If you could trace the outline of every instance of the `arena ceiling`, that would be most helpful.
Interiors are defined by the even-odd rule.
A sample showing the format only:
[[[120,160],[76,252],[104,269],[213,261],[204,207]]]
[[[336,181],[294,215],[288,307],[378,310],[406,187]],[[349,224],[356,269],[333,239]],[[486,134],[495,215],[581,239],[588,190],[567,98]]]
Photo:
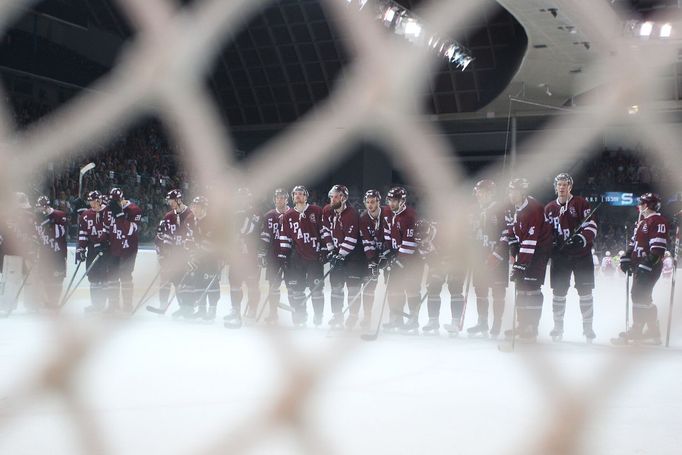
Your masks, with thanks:
[[[424,97],[427,108],[439,120],[507,116],[510,96],[521,97],[546,105],[564,106],[577,96],[595,89],[608,82],[590,71],[590,64],[597,59],[609,58],[613,50],[609,43],[599,39],[600,18],[582,13],[573,0],[481,0],[491,4],[466,30],[459,30],[454,38],[470,49],[476,60],[464,71],[444,62],[438,69]],[[342,40],[317,0],[278,0],[239,30],[237,37],[223,50],[207,81],[229,123],[235,127],[290,124],[327,96],[343,75],[349,59]],[[120,39],[121,46],[134,32],[111,0],[44,0],[34,8],[39,12],[85,28],[92,27],[104,30]],[[609,2],[616,13],[624,17],[646,18],[668,8],[677,8],[677,0],[589,0]],[[670,99],[679,100],[681,83],[676,66],[665,84],[669,85]],[[401,5],[418,11],[420,0],[400,0]],[[525,106],[517,109],[534,113],[548,111],[540,106]],[[93,80],[108,68],[90,76]],[[400,62],[396,62],[396,70],[400,71]]]

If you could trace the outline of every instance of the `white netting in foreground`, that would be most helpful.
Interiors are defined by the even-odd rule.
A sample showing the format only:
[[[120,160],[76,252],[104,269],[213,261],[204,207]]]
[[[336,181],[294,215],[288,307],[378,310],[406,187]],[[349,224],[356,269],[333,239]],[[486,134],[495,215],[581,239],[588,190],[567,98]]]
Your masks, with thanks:
[[[308,179],[333,167],[358,137],[370,138],[383,145],[410,183],[422,188],[425,214],[438,203],[458,207],[471,195],[470,184],[459,170],[442,166],[449,147],[419,112],[421,87],[426,84],[436,63],[428,50],[388,37],[368,14],[347,8],[344,1],[325,0],[325,11],[336,19],[353,55],[347,75],[326,101],[242,163],[233,162],[229,137],[203,84],[203,78],[226,41],[268,2],[261,0],[206,0],[181,11],[165,0],[120,0],[120,5],[138,33],[111,74],[96,83],[94,92],[84,94],[22,134],[11,130],[7,106],[0,105],[0,167],[1,203],[6,207],[13,192],[37,167],[78,154],[94,141],[111,136],[146,113],[157,116],[172,134],[191,179],[210,186],[214,210],[228,212],[235,187],[246,185],[259,195],[282,183]],[[517,165],[527,176],[552,175],[562,170],[556,166],[587,154],[588,145],[635,94],[639,100],[655,99],[656,69],[673,63],[678,55],[674,46],[661,42],[634,49],[621,34],[620,21],[606,2],[576,0],[574,4],[588,15],[601,18],[600,36],[593,37],[596,45],[607,43],[613,55],[595,62],[593,71],[609,82],[592,109],[559,120],[561,128],[549,128],[525,146],[530,150]],[[81,370],[98,349],[115,339],[127,323],[86,322],[58,316],[40,328],[50,333],[53,352],[41,355],[29,374],[8,386],[0,404],[0,434],[23,417],[21,412],[55,395],[62,400],[76,427],[81,453],[111,453],[113,436],[84,398],[85,378]],[[290,426],[302,450],[316,454],[336,451],[317,430],[324,425],[311,425],[306,414],[317,396],[313,393],[343,357],[339,355],[349,345],[331,340],[322,351],[312,354],[297,344],[297,338],[278,331],[264,331],[262,337],[268,340],[283,368],[276,373],[284,387],[258,412],[241,421],[228,421],[218,434],[205,435],[193,453],[245,453],[279,425]],[[599,418],[599,399],[607,399],[619,380],[626,378],[628,369],[640,367],[639,356],[625,356],[617,351],[604,353],[589,386],[575,390],[565,387],[547,352],[537,351],[525,363],[538,379],[538,387],[552,397],[550,419],[536,423],[520,440],[524,453],[581,453],[580,436],[595,430],[585,421]],[[679,133],[663,114],[642,112],[635,127],[651,148],[652,158],[668,163],[672,175],[682,175],[682,165],[676,156]],[[448,35],[448,31],[463,27],[481,8],[480,1],[431,1],[420,14],[435,34]],[[445,211],[441,231],[458,240],[466,228],[456,209]],[[0,23],[5,26],[30,2],[10,0],[0,3]],[[501,166],[489,172],[492,179],[507,180]],[[234,236],[227,232],[222,243],[228,253]],[[238,341],[260,343],[255,336],[241,335]],[[545,155],[547,149],[562,156],[561,162]],[[465,252],[468,245],[455,243],[453,247]],[[125,453],[139,452],[137,447],[125,447]]]

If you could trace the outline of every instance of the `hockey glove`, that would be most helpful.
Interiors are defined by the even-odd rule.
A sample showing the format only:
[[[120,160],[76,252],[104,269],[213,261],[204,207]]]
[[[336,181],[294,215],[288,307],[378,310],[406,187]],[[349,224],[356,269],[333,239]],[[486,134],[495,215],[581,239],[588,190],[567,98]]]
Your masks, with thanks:
[[[510,277],[510,281],[517,283],[523,282],[526,274],[527,266],[517,263],[513,265],[512,270]]]
[[[337,269],[339,269],[344,266],[345,260],[345,256],[344,256],[340,254],[336,254],[331,257],[330,261],[329,261],[331,266]]]
[[[262,252],[258,253],[258,263],[259,267],[264,268],[266,268],[267,264],[267,262],[266,253]]]
[[[637,273],[645,275],[651,273],[652,273],[654,267],[659,261],[661,257],[649,254],[644,259],[641,263],[638,264],[637,269]]]
[[[510,243],[509,246],[510,255],[514,257],[516,257],[519,253],[520,247],[518,242],[514,242],[516,243]]]
[[[379,275],[379,267],[377,263],[375,262],[371,262],[369,263],[368,264],[368,269],[370,277],[371,280],[375,280],[378,279]]]
[[[111,200],[109,203],[108,207],[112,215],[112,217],[117,218],[123,215],[121,207],[120,202],[115,200]]]
[[[630,272],[631,270],[631,260],[629,256],[621,256],[620,259],[620,263],[619,265],[622,272],[626,274]]]
[[[76,250],[76,263],[85,262],[86,260],[86,253],[85,249],[81,248],[80,248]]]
[[[102,243],[98,243],[94,245],[94,251],[96,255],[104,254],[106,252],[107,246],[106,244]]]
[[[587,244],[586,238],[581,234],[578,234],[571,237],[566,241],[565,246],[568,248],[576,249],[580,249],[586,246]]]
[[[379,269],[383,269],[387,267],[391,264],[393,260],[396,255],[396,251],[390,249],[383,252],[382,253],[379,258],[378,265]]]

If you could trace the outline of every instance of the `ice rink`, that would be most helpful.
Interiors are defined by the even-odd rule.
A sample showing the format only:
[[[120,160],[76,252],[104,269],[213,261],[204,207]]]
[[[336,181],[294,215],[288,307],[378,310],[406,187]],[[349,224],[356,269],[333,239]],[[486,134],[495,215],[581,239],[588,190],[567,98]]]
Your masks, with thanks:
[[[330,334],[326,328],[301,330],[266,330],[263,326],[226,330],[221,319],[229,310],[229,296],[224,285],[217,321],[211,325],[176,321],[141,310],[130,320],[103,321],[82,316],[82,308],[88,304],[86,279],[58,322],[20,309],[0,324],[0,454],[46,454],[103,453],[110,454],[279,453],[502,454],[509,453],[678,454],[682,445],[682,388],[682,326],[678,301],[670,348],[612,348],[607,342],[624,328],[624,278],[599,278],[595,298],[595,343],[589,347],[582,340],[577,295],[571,289],[567,311],[565,343],[552,343],[548,335],[552,325],[551,292],[546,286],[539,346],[518,345],[515,354],[498,351],[498,341],[448,337],[382,335],[374,342],[359,341],[359,332]],[[135,276],[138,298],[157,270],[155,255],[149,250],[139,253]],[[662,329],[667,321],[670,280],[660,280],[655,290]],[[476,322],[475,299],[470,291],[465,328]],[[512,301],[508,297],[505,328],[510,328]],[[449,305],[443,305],[441,323],[449,321]],[[288,314],[281,312],[282,325],[289,326]],[[421,325],[426,322],[426,308],[422,308]],[[384,295],[381,287],[377,292],[377,302]]]

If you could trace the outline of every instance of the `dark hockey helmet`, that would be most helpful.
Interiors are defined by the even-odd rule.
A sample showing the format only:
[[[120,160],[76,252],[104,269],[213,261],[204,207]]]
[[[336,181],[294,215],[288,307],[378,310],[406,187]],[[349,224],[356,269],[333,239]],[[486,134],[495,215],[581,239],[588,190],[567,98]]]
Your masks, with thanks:
[[[106,194],[102,194],[101,196],[101,200],[103,205],[108,205],[110,201],[110,197]]]
[[[398,199],[404,202],[406,200],[407,196],[407,192],[405,188],[401,187],[393,187],[388,191],[387,195],[387,199]]]
[[[168,192],[166,196],[166,200],[181,200],[182,198],[182,194],[181,190],[177,189],[173,189],[169,191]]]
[[[474,186],[473,191],[474,194],[478,194],[482,192],[493,193],[495,192],[496,188],[494,181],[487,179],[482,179],[477,182]]]
[[[365,202],[370,198],[377,198],[380,202],[381,200],[381,194],[378,190],[370,189],[365,192],[363,199]]]
[[[206,197],[202,196],[195,196],[192,201],[192,205],[198,206],[200,207],[207,208],[208,206],[208,200]]]
[[[293,199],[294,193],[299,192],[303,192],[307,198],[308,196],[309,198],[309,193],[308,189],[304,186],[302,185],[298,185],[294,187],[291,192],[292,197]]]
[[[343,185],[338,184],[334,184],[328,193],[328,197],[330,198],[336,193],[341,193],[347,200],[349,196],[349,191],[347,187]]]
[[[513,178],[509,183],[509,187],[508,185],[509,190],[520,190],[524,192],[529,189],[529,184],[527,179],[523,178]]]
[[[573,180],[571,176],[567,173],[560,173],[554,177],[553,186],[555,190],[556,190],[558,182],[560,181],[564,181],[568,182],[569,186],[573,187]]]
[[[288,192],[283,188],[276,188],[273,195],[273,203],[277,197],[282,196],[286,197],[288,201],[289,196]]]
[[[659,211],[661,204],[661,200],[658,195],[654,193],[649,192],[642,194],[639,198],[639,205],[646,205],[650,210]]]
[[[109,196],[111,200],[115,201],[119,201],[123,199],[123,193],[121,189],[119,188],[112,188],[109,193]]]
[[[50,206],[50,200],[47,196],[43,195],[39,196],[36,202],[36,207],[41,208],[45,208]]]
[[[415,224],[414,238],[417,243],[421,243],[424,241],[428,241],[432,237],[433,227],[432,223],[425,219],[419,219]]]
[[[96,190],[92,190],[94,191],[90,191],[87,195],[87,201],[103,200],[102,199],[102,193]]]

